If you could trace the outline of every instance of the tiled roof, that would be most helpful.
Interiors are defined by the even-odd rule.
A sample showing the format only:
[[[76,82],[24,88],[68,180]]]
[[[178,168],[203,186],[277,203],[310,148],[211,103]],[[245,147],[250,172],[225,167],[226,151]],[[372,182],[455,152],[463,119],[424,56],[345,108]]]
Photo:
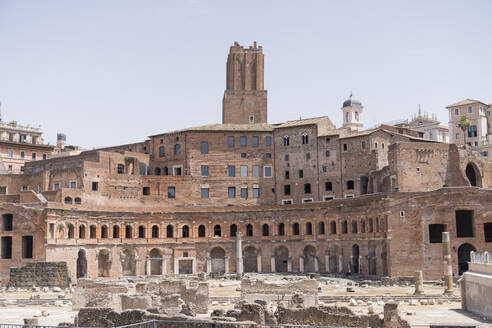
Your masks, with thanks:
[[[267,124],[211,124],[207,125],[199,126],[177,130],[161,133],[150,136],[150,137],[155,136],[166,134],[171,134],[184,132],[191,131],[273,131],[272,125]]]
[[[321,117],[309,118],[289,121],[282,123],[277,124],[273,124],[272,127],[277,128],[283,128],[301,126],[306,125],[317,124],[318,136],[323,135],[329,131],[334,130],[335,127],[328,116],[323,116]]]
[[[485,104],[483,102],[471,99],[466,99],[464,100],[448,106],[446,108],[454,107],[464,105],[472,104],[476,103],[480,103]]]

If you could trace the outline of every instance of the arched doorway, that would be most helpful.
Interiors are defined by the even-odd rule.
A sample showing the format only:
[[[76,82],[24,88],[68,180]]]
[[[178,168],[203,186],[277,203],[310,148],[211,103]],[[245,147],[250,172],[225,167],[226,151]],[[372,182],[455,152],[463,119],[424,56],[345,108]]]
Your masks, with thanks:
[[[155,248],[150,251],[149,255],[150,267],[150,274],[153,275],[161,275],[162,273],[162,257],[161,252],[157,249]]]
[[[339,265],[338,267],[339,261],[339,246],[337,245],[333,245],[332,247],[331,245],[328,251],[329,259],[329,272],[332,273],[337,273],[339,270]]]
[[[258,253],[257,249],[251,246],[248,246],[244,251],[244,272],[258,272],[257,259]]]
[[[135,251],[128,249],[124,249],[121,253],[121,257],[120,259],[122,267],[122,275],[127,276],[131,276],[136,275],[136,268]]]
[[[103,249],[101,250],[100,250],[97,257],[98,257],[98,276],[101,277],[109,277],[109,274],[111,265],[110,258],[110,254],[108,250],[107,249]]]
[[[304,248],[303,254],[304,260],[304,272],[316,272],[316,250],[314,246],[309,245]]]
[[[359,247],[356,243],[352,248],[352,273],[356,274],[359,273]]]
[[[376,249],[376,245],[371,242],[369,242],[368,253],[368,274],[371,275],[377,275],[377,266]]]
[[[286,246],[281,246],[276,248],[274,253],[275,259],[275,272],[288,272],[288,264],[289,252]]]
[[[472,163],[468,163],[465,170],[466,175],[471,186],[476,186],[480,187],[482,186],[480,173],[477,167]]]
[[[467,271],[468,269],[468,263],[470,260],[470,252],[472,251],[476,251],[475,247],[472,245],[467,243],[463,243],[458,249],[458,265],[459,273],[460,275]]]
[[[78,254],[76,272],[77,278],[85,278],[87,274],[87,263],[86,254],[84,250],[79,250]]]
[[[220,247],[216,247],[211,250],[210,254],[211,260],[211,272],[214,273],[225,273],[225,250]]]

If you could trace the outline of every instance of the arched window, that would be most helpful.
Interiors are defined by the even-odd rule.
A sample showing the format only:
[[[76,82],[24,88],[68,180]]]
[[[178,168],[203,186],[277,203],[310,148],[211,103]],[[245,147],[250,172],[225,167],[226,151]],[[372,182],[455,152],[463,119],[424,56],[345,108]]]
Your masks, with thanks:
[[[81,203],[81,198],[77,197],[75,197],[74,202],[76,205],[80,205]]]
[[[119,230],[119,226],[115,225],[113,227],[113,238],[119,238],[120,233],[119,232],[120,228]]]
[[[167,165],[165,168],[164,166],[163,174],[164,176],[168,176],[169,175],[169,171]]]
[[[146,237],[145,234],[146,229],[145,228],[143,225],[140,225],[138,229],[138,238],[144,238]]]
[[[95,225],[91,225],[90,228],[90,239],[95,239],[96,237],[96,227]]]
[[[120,174],[124,174],[124,170],[125,168],[123,164],[118,164],[117,167],[117,173]]]
[[[79,228],[79,239],[85,239],[86,237],[86,230],[85,225],[80,225]]]
[[[373,232],[373,220],[370,218],[368,222],[368,232],[371,233]]]
[[[157,225],[153,225],[152,228],[152,238],[159,238],[159,227]]]
[[[220,237],[221,235],[221,226],[219,225],[215,225],[214,228],[214,236],[216,236]]]
[[[265,236],[269,236],[269,228],[268,224],[263,224],[262,229],[262,235]]]
[[[285,227],[284,223],[280,223],[278,226],[278,235],[281,236],[285,235]]]
[[[358,233],[357,221],[355,220],[353,220],[352,223],[352,233]]]
[[[318,234],[323,235],[325,234],[325,223],[322,221],[321,220],[318,224]]]
[[[101,238],[104,239],[108,238],[108,227],[105,225],[104,224],[101,228]]]
[[[166,228],[166,237],[168,238],[172,238],[173,236],[173,227],[172,225],[168,225]]]
[[[312,224],[311,222],[307,222],[306,225],[306,235],[312,235],[313,231],[312,230]]]
[[[380,230],[380,223],[379,218],[376,218],[376,223],[375,232],[379,232]]]
[[[155,170],[155,175],[159,176],[160,174],[161,176],[161,169],[158,167],[156,167]]]
[[[236,237],[237,231],[237,226],[236,224],[232,224],[230,227],[230,236],[232,237]]]
[[[246,227],[246,236],[251,237],[249,236],[253,236],[253,228],[251,224],[248,224]]]
[[[125,230],[125,238],[129,239],[133,237],[132,231],[132,227],[130,225],[126,225]]]
[[[70,197],[65,197],[64,202],[66,204],[72,204],[72,198]]]
[[[345,219],[342,223],[342,234],[347,234],[348,232],[347,222]]]
[[[330,224],[330,228],[331,234],[335,234],[337,233],[336,222],[334,221],[333,220]]]
[[[204,225],[200,225],[198,229],[198,237],[205,237],[206,235],[206,229]]]
[[[189,236],[189,227],[186,225],[185,224],[182,228],[182,237],[184,238],[188,238]]]
[[[283,140],[284,144],[284,146],[289,146],[290,140],[289,141],[289,136],[284,136]]]
[[[74,233],[74,225],[72,223],[68,222],[67,224],[68,230],[68,238],[71,239],[75,238]]]
[[[299,235],[300,233],[299,225],[298,223],[294,223],[293,226],[293,235]]]
[[[366,225],[365,220],[362,220],[361,223],[361,233],[365,233],[366,231]]]

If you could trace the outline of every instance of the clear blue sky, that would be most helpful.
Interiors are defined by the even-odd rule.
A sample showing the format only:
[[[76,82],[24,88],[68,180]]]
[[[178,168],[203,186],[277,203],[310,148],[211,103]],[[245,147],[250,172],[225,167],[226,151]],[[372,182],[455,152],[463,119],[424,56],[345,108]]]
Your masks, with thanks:
[[[57,131],[67,133],[69,143],[90,148],[141,141],[149,135],[175,129],[221,121],[221,103],[225,85],[225,64],[229,47],[236,40],[246,46],[257,40],[265,49],[265,85],[268,90],[269,121],[273,123],[301,117],[328,115],[338,127],[341,123],[340,107],[351,91],[365,105],[364,120],[367,128],[377,123],[407,117],[416,112],[419,103],[425,111],[435,112],[446,126],[448,119],[445,106],[465,98],[473,98],[492,104],[492,1],[204,1],[128,1],[0,0],[0,98],[4,120],[17,120],[20,124],[42,125],[45,140],[55,144]]]

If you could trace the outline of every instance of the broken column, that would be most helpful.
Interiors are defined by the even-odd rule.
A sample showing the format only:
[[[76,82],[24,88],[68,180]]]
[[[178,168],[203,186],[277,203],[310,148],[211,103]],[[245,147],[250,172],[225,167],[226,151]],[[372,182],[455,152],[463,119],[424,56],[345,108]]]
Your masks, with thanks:
[[[243,271],[243,267],[242,248],[242,241],[241,236],[242,238],[242,234],[241,232],[237,232],[236,239],[236,259],[237,257],[236,270],[238,279],[240,279],[242,277]]]
[[[442,248],[443,254],[444,274],[444,278],[445,288],[444,295],[454,295],[453,287],[452,264],[450,237],[449,232],[442,232]]]
[[[415,271],[415,289],[414,294],[422,294],[424,293],[423,288],[423,275],[422,271]]]

